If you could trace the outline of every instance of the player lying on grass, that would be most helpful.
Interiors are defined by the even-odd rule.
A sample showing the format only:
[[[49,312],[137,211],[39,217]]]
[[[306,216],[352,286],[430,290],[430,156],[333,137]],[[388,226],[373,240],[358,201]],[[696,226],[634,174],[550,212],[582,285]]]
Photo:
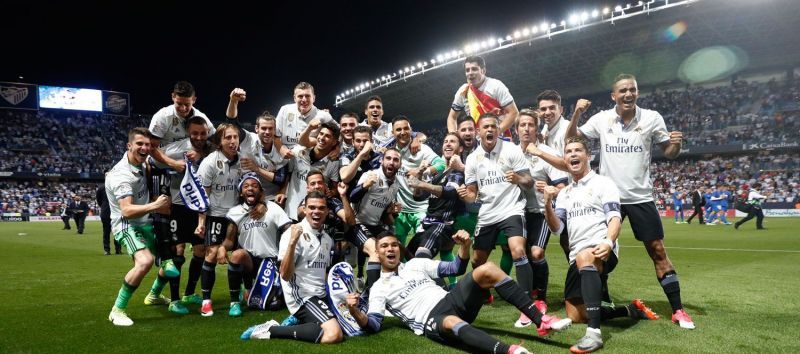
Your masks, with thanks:
[[[527,315],[537,325],[539,335],[547,335],[550,329],[559,330],[566,328],[572,321],[541,314],[521,287],[493,263],[485,263],[463,277],[452,290],[446,291],[436,284],[434,279],[465,273],[469,261],[470,237],[466,231],[460,229],[452,239],[461,246],[454,261],[446,262],[423,258],[415,258],[401,265],[401,243],[395,235],[381,234],[376,238],[377,252],[381,266],[381,278],[371,288],[369,298],[369,309],[367,313],[361,312],[358,307],[359,294],[349,294],[347,301],[348,309],[360,326],[368,332],[379,332],[386,309],[407,324],[415,333],[446,344],[465,344],[474,352],[507,353],[529,353],[519,345],[510,345],[499,341],[485,332],[470,325],[475,319],[493,287],[501,297]]]

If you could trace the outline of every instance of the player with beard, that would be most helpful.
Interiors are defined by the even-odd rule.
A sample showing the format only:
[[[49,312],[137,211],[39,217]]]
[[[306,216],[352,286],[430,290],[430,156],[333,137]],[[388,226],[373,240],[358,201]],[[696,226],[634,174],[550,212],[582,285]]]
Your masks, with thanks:
[[[519,147],[525,154],[534,183],[534,188],[523,189],[526,201],[525,212],[525,227],[527,231],[527,250],[533,274],[533,293],[534,303],[543,314],[547,312],[546,295],[548,286],[549,268],[545,255],[545,251],[550,237],[543,215],[544,208],[543,191],[546,185],[554,186],[559,190],[564,187],[568,179],[567,174],[528,152],[536,148],[553,155],[559,154],[548,146],[539,143],[538,136],[539,115],[536,111],[529,109],[524,109],[519,113],[516,130],[520,141]],[[524,327],[530,324],[529,320],[521,317],[515,326]]]
[[[329,212],[324,225],[325,232],[332,237],[337,244],[337,251],[341,251],[340,243],[345,242],[345,236],[355,224],[355,214],[351,206],[346,184],[340,181],[337,185],[338,197],[333,196],[327,197],[327,204]],[[307,183],[307,193],[315,191],[325,194],[326,196],[331,195],[322,172],[318,170],[311,170],[308,174],[306,181]],[[298,209],[297,214],[300,219],[305,217],[304,212],[305,206],[303,201]]]
[[[522,312],[542,323],[536,331],[543,337],[552,329],[559,330],[566,328],[571,323],[569,319],[560,320],[554,317],[543,315],[538,311],[524,291],[493,263],[485,263],[466,275],[452,290],[446,291],[436,284],[435,280],[445,276],[464,274],[469,258],[470,236],[462,229],[453,236],[453,240],[460,245],[458,255],[452,262],[436,261],[425,258],[415,258],[401,265],[401,243],[396,236],[389,234],[379,236],[377,240],[381,271],[381,281],[375,283],[370,292],[368,310],[366,314],[358,308],[359,294],[349,294],[347,300],[348,310],[362,328],[371,333],[380,331],[386,309],[401,320],[417,335],[422,335],[446,345],[468,345],[470,352],[505,353],[531,353],[519,345],[509,345],[470,325],[477,317],[486,297],[492,287],[503,298]]]
[[[621,73],[614,81],[611,98],[616,104],[614,108],[597,113],[578,129],[577,125],[578,119],[574,116],[568,127],[567,137],[578,136],[600,140],[601,149],[600,174],[611,178],[620,187],[621,212],[622,218],[629,217],[632,230],[636,239],[642,242],[653,262],[657,278],[672,308],[672,321],[682,328],[694,329],[695,325],[689,315],[684,309],[681,300],[679,278],[663,244],[664,232],[662,222],[653,198],[653,188],[650,176],[651,153],[653,145],[660,147],[667,158],[674,159],[680,154],[683,134],[679,131],[668,132],[663,118],[658,112],[637,107],[638,88],[635,76]],[[576,116],[584,111],[576,106]]]
[[[147,214],[169,208],[169,197],[161,194],[154,202],[149,202],[150,197],[147,182],[145,163],[152,149],[149,131],[142,127],[132,129],[128,134],[127,150],[124,156],[109,172],[105,181],[106,191],[111,213],[114,238],[127,249],[135,265],[127,273],[108,318],[115,326],[130,326],[134,323],[127,315],[125,310],[130,299],[154,263],[155,241],[152,226],[148,222]],[[163,277],[165,272],[160,268],[159,275]]]
[[[402,163],[400,153],[394,149],[389,149],[384,152],[381,168],[366,172],[361,176],[356,186],[350,193],[350,200],[356,207],[356,224],[350,241],[370,257],[366,269],[368,287],[379,278],[380,268],[375,250],[375,241],[373,237],[387,230],[387,225],[393,225],[393,215],[399,211],[399,207],[396,201],[399,185],[396,177]]]
[[[305,196],[305,218],[284,232],[280,239],[279,254],[281,282],[285,299],[291,315],[298,319],[299,325],[281,326],[274,320],[249,328],[242,334],[241,339],[273,339],[277,338],[294,339],[314,343],[329,344],[341,342],[343,338],[342,330],[335,316],[328,307],[326,284],[327,269],[331,264],[331,251],[333,247],[333,240],[324,230],[324,223],[328,213],[326,195],[313,190]]]
[[[374,151],[374,147],[371,136],[372,132],[369,127],[363,126],[358,126],[354,129],[353,136],[353,149],[348,153],[343,153],[340,159],[341,166],[339,173],[342,181],[353,187],[365,171],[370,171],[380,167],[382,159],[382,154]]]
[[[270,258],[277,263],[278,249],[278,236],[291,226],[291,221],[281,207],[271,201],[264,202],[264,193],[258,176],[253,171],[244,174],[238,184],[239,196],[239,204],[231,208],[225,217],[230,220],[225,241],[220,245],[217,256],[219,265],[228,263],[228,278],[230,293],[230,306],[229,315],[235,317],[243,315],[239,301],[240,291],[243,282],[246,289],[251,289],[258,267],[264,259]],[[261,218],[253,219],[250,215],[250,209],[263,202],[268,210]],[[273,297],[277,295],[277,288],[273,288],[273,292],[268,295],[267,302],[271,302]],[[229,263],[226,250],[232,250]]]
[[[210,317],[214,314],[211,296],[216,277],[215,268],[217,263],[219,247],[225,238],[228,227],[229,221],[226,217],[229,209],[237,205],[238,197],[236,187],[242,173],[238,155],[239,139],[239,128],[232,124],[224,123],[217,127],[217,132],[213,138],[213,143],[217,146],[216,150],[202,161],[198,170],[199,178],[209,197],[209,210],[205,213],[199,213],[195,234],[204,238],[204,243],[206,250],[201,276],[201,289],[203,297],[201,308],[201,315]]]

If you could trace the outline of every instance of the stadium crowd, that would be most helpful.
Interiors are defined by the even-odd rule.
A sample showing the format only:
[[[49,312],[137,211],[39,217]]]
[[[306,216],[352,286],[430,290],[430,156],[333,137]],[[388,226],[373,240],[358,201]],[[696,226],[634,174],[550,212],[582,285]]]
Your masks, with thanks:
[[[62,205],[69,202],[73,196],[78,195],[88,203],[91,212],[96,216],[99,212],[95,197],[97,183],[73,182],[27,181],[0,180],[0,213],[19,213],[34,216],[59,215]]]

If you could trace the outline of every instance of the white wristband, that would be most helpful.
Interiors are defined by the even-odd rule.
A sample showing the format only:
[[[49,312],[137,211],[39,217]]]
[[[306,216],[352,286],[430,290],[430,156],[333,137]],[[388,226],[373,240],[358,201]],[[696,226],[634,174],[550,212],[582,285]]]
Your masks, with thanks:
[[[604,239],[600,242],[606,244],[611,248],[613,249],[614,247],[614,242],[608,239]]]

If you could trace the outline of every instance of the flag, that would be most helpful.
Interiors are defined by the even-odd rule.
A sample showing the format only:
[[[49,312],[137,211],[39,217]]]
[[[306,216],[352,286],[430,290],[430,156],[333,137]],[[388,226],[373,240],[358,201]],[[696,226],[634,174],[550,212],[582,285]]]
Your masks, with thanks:
[[[185,205],[192,211],[201,212],[205,212],[209,206],[208,198],[200,180],[192,166],[191,161],[187,158],[185,158],[186,167],[183,179],[180,188],[180,196]]]
[[[492,113],[498,116],[504,115],[504,113],[500,104],[496,99],[481,91],[469,83],[466,90],[467,110],[476,123],[481,115],[485,113]],[[509,137],[512,135],[509,129],[505,132],[501,132],[504,136]]]
[[[347,336],[358,336],[364,334],[354,317],[350,313],[346,303],[346,298],[348,294],[357,292],[352,266],[346,262],[341,262],[334,265],[329,272],[327,283],[327,288],[329,296],[329,305],[336,317],[342,329]],[[366,302],[361,299],[359,306],[362,310],[366,308]]]

